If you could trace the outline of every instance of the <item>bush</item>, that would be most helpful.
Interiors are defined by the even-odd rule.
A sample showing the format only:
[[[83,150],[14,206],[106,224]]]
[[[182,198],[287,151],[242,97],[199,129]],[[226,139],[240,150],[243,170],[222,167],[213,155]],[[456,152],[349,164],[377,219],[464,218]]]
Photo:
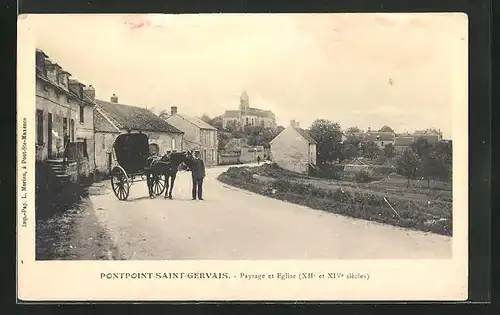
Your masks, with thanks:
[[[320,166],[319,165],[316,176],[318,176],[321,178],[331,179],[335,179],[337,180],[341,178],[343,174],[344,170],[344,166],[343,165],[331,164],[325,164]]]
[[[392,167],[388,166],[375,166],[377,167],[373,167],[371,176],[378,176],[376,177],[383,176],[389,176],[392,172],[393,174],[394,170]]]
[[[367,171],[363,170],[359,170],[361,171],[357,171],[354,176],[354,181],[358,183],[366,183],[370,182],[370,176]]]
[[[282,179],[278,179],[271,184],[272,187],[278,191],[283,192],[289,191],[291,183],[287,180]]]
[[[333,196],[332,196],[334,200],[339,202],[346,203],[350,202],[351,198],[352,200],[352,194],[348,191],[343,189],[343,188],[339,188],[333,192]]]

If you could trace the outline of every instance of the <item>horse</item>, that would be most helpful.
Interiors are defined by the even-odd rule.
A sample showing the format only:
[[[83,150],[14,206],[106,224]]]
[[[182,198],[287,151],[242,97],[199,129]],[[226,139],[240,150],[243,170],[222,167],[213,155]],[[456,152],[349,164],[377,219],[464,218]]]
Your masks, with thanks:
[[[165,185],[166,185],[164,198],[172,199],[172,192],[174,185],[177,173],[181,164],[185,164],[187,166],[188,170],[191,169],[193,159],[189,152],[173,152],[168,155],[164,155],[160,158],[156,160],[152,163],[151,168],[147,175],[147,183],[150,197],[154,199],[153,183],[158,180],[159,176],[165,176]],[[170,179],[170,185],[168,184]]]

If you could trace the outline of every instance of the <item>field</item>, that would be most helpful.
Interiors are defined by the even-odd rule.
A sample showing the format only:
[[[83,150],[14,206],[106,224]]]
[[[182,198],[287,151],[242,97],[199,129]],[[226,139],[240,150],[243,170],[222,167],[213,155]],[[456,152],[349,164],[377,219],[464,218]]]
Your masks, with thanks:
[[[221,182],[274,198],[307,206],[311,208],[382,223],[450,236],[452,235],[452,198],[451,185],[437,182],[431,182],[431,189],[427,187],[427,181],[412,181],[409,188],[406,188],[406,179],[392,175],[379,181],[363,184],[345,181],[321,179],[286,171],[273,164],[266,164],[256,167],[232,167],[218,177]]]

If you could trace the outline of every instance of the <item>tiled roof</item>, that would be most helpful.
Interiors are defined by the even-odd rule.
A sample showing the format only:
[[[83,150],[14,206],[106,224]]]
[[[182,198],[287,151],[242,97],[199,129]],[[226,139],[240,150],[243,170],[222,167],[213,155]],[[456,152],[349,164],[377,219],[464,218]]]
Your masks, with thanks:
[[[316,141],[312,138],[308,132],[303,129],[297,127],[293,127],[303,138],[311,144],[316,144]]]
[[[256,116],[261,117],[270,118],[274,117],[274,113],[272,111],[259,109],[255,108],[249,108],[248,111],[246,111],[247,114]]]
[[[116,128],[101,114],[99,110],[95,110],[94,113],[94,130],[98,132],[108,132],[119,133],[120,131]]]
[[[151,131],[171,133],[184,133],[168,123],[147,109],[134,106],[115,103],[100,100],[96,100],[96,102],[99,106],[118,128],[145,131]]]
[[[226,110],[224,115],[223,116],[223,117],[230,118],[235,118],[239,117],[240,111],[238,110]]]
[[[181,115],[179,114],[175,114],[186,120],[197,126],[198,128],[205,129],[216,130],[218,129],[199,118],[198,117]]]

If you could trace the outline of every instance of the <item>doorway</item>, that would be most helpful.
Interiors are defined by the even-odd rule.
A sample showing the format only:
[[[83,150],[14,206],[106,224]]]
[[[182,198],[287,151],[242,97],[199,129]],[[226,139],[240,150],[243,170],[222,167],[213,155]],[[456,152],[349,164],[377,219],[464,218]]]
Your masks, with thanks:
[[[63,118],[63,144],[64,150],[66,150],[68,139],[69,141],[68,124],[68,120],[67,118]]]
[[[111,172],[112,164],[112,153],[108,153],[108,174],[112,173]]]
[[[48,132],[47,137],[47,150],[48,158],[51,158],[52,156],[52,113],[48,113],[48,117],[47,128]]]

